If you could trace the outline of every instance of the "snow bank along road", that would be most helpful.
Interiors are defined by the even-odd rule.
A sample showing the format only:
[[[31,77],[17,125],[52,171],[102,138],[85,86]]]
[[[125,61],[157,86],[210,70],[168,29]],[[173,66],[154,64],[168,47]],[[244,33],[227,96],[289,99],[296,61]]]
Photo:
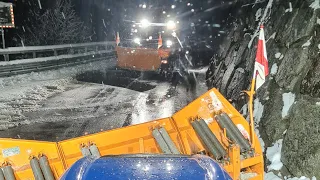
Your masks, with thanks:
[[[139,73],[115,69],[113,63],[102,61],[58,70],[22,75],[4,79],[0,79],[0,86],[1,90],[0,99],[0,137],[5,137],[44,140],[55,141],[79,136],[90,133],[122,127],[127,125],[141,123],[155,119],[169,116],[192,101],[193,99],[206,91],[206,87],[204,83],[204,71],[195,71],[198,78],[197,85],[194,91],[186,91],[185,85],[179,84],[176,89],[171,86],[171,83],[160,79],[157,75],[151,74],[147,74],[143,76]]]

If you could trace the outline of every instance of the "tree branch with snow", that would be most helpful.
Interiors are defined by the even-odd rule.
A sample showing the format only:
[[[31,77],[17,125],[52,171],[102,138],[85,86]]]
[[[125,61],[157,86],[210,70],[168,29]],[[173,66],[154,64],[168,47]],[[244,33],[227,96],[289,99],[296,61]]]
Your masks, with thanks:
[[[35,25],[27,28],[30,35],[26,39],[26,45],[50,45],[72,43],[76,43],[85,42],[85,38],[87,35],[86,29],[83,23],[77,15],[72,5],[70,0],[57,0],[55,6],[41,14],[35,12],[34,14],[36,21]]]

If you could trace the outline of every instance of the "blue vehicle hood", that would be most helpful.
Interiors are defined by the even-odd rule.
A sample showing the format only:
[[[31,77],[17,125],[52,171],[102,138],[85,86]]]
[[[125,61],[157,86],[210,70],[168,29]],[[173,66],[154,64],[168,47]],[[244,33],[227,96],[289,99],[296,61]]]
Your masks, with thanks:
[[[139,154],[135,155],[106,156],[96,159],[90,157],[86,157],[79,160],[69,169],[66,172],[61,179],[62,180],[96,179],[101,180],[110,179],[114,180],[121,179],[163,179],[202,180],[231,180],[231,177],[221,168],[219,164],[209,157],[201,155],[188,156],[174,155],[166,155],[160,154],[156,155]]]

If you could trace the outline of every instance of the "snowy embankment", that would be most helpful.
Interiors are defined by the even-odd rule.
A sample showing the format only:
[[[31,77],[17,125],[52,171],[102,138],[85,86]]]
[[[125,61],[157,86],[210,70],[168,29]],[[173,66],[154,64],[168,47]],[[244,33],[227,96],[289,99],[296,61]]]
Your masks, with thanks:
[[[21,124],[26,124],[30,123],[30,120],[24,118],[23,112],[38,108],[41,105],[40,102],[55,94],[64,91],[66,86],[73,81],[73,77],[80,73],[90,70],[102,70],[108,67],[114,66],[115,60],[113,60],[94,62],[89,64],[85,64],[71,67],[63,68],[56,70],[46,71],[21,75],[13,76],[12,77],[0,78],[0,91],[1,89],[0,98],[0,129],[5,129]]]

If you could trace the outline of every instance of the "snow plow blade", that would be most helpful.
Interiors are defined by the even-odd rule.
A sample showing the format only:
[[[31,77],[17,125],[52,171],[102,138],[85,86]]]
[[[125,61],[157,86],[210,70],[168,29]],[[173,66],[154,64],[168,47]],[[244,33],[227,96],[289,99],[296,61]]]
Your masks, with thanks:
[[[240,145],[235,142],[227,138],[227,130],[219,126],[215,117],[223,113],[229,116],[232,122],[238,127],[245,138],[249,138],[248,134],[250,130],[249,124],[241,115],[216,89],[212,89],[170,117],[156,120],[145,123],[112,130],[58,142],[44,142],[24,140],[4,139],[0,139],[0,148],[1,152],[0,161],[5,166],[11,166],[13,170],[16,179],[35,179],[30,164],[30,160],[34,158],[38,159],[44,156],[48,159],[51,171],[55,179],[59,179],[75,165],[81,159],[91,157],[95,159],[100,159],[108,155],[149,154],[163,154],[162,150],[153,135],[154,129],[160,129],[166,132],[169,136],[163,137],[165,143],[170,140],[170,147],[180,151],[173,154],[190,155],[200,154],[209,156],[223,168],[234,180],[241,179],[263,179],[264,168],[262,148],[257,137],[255,139],[255,146],[251,149],[244,152],[240,150]],[[205,133],[200,137],[194,129],[191,122],[204,120],[220,144],[220,152],[224,147],[225,153],[218,153],[223,156],[216,157],[208,150],[202,138],[208,133]],[[209,143],[211,138],[207,138]]]
[[[142,71],[157,71],[161,68],[162,60],[167,58],[169,52],[162,50],[147,48],[128,48],[116,46],[117,58],[117,65],[119,68],[131,70]]]

